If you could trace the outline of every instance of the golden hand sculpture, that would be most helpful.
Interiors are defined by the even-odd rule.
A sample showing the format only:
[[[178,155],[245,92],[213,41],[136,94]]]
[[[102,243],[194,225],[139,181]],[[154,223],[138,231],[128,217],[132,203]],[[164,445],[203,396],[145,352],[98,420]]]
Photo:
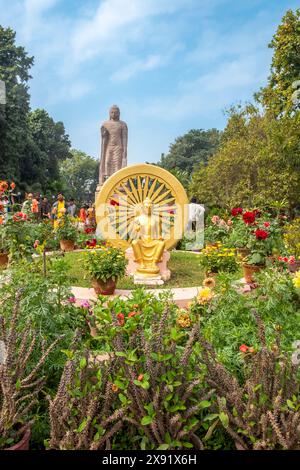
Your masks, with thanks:
[[[152,212],[153,206],[151,199],[147,198],[142,202],[142,214],[135,218],[134,223],[134,228],[138,238],[133,240],[132,243],[133,252],[138,266],[136,273],[144,277],[156,277],[160,271],[157,263],[161,261],[165,246],[165,242],[162,238],[161,233],[161,225],[159,220],[159,216],[154,216]]]

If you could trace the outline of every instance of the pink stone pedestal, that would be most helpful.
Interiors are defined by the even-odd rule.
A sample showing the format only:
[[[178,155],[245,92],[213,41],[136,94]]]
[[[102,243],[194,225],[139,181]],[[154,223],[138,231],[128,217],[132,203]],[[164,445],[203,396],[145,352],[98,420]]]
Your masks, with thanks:
[[[170,253],[166,250],[164,250],[162,260],[158,265],[160,271],[158,276],[164,281],[166,281],[170,279],[171,275],[171,271],[168,269],[167,264],[170,258]],[[129,275],[134,276],[135,273],[138,266],[138,264],[134,261],[134,257],[133,250],[131,247],[126,250],[125,255],[128,261],[127,269],[126,271],[126,275]]]

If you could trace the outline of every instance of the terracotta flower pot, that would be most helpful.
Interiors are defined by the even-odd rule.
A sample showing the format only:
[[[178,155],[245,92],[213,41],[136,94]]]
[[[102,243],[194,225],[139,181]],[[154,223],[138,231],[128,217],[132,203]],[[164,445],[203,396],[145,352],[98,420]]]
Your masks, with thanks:
[[[111,277],[110,279],[107,279],[107,281],[103,281],[99,279],[94,279],[92,280],[92,284],[96,294],[99,295],[99,294],[104,295],[111,295],[115,292],[117,280],[114,281]]]
[[[74,250],[75,243],[73,241],[69,240],[60,240],[60,246],[61,250],[65,252],[69,252]]]
[[[294,273],[298,271],[299,269],[300,271],[300,260],[294,260],[296,261],[292,264],[288,264],[288,268],[290,272]]]
[[[5,267],[7,267],[8,263],[8,254],[6,253],[0,253],[0,266]]]
[[[14,445],[10,447],[5,449],[6,450],[11,450],[9,451],[18,450],[29,450],[29,443],[31,435],[31,429],[28,427],[24,429],[23,437],[22,438],[19,442]]]
[[[247,283],[254,283],[253,274],[258,272],[262,270],[265,267],[262,265],[253,265],[243,264],[244,276],[245,279]]]

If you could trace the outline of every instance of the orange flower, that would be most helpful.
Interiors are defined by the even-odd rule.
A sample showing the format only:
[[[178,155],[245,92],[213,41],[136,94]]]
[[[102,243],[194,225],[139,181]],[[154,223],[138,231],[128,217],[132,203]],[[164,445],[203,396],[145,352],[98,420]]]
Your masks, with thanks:
[[[0,181],[0,190],[3,192],[7,190],[8,188],[8,184],[7,182],[3,180],[4,181]]]
[[[137,379],[138,381],[142,381],[144,377],[144,375],[143,374],[139,374],[138,378]]]
[[[116,384],[112,384],[112,391],[115,393],[117,393],[119,389],[119,388]]]
[[[129,318],[133,317],[139,313],[140,312],[133,311],[128,314],[128,318]]]
[[[14,190],[16,186],[17,185],[13,182],[11,182],[10,187],[13,191]]]
[[[4,221],[3,217],[1,215],[0,217],[0,225],[2,225]]]

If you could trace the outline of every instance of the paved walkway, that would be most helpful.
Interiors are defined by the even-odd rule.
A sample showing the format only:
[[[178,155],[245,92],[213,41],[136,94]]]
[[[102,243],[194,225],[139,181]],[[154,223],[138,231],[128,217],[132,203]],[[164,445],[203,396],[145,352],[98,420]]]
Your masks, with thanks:
[[[175,303],[180,307],[183,308],[187,307],[188,303],[196,296],[201,288],[201,286],[197,287],[178,288],[168,289],[146,289],[146,291],[151,293],[156,296],[163,292],[170,291],[172,292]],[[97,297],[94,291],[94,289],[90,288],[76,287],[72,287],[72,292],[78,303],[84,300],[96,301]],[[132,297],[132,290],[119,290],[117,289],[114,294],[111,298],[118,296],[124,299]]]

